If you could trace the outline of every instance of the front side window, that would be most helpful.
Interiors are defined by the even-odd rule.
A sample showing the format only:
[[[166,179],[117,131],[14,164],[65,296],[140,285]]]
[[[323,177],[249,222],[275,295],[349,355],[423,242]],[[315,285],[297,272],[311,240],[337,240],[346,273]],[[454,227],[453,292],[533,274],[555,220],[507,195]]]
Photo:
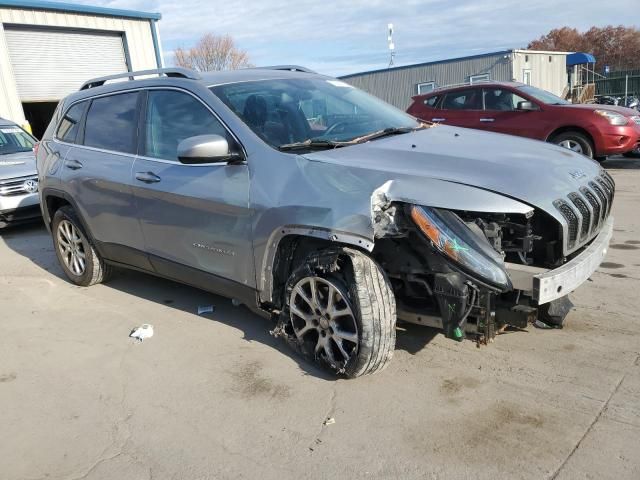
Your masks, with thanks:
[[[85,124],[84,145],[107,150],[128,153],[135,153],[136,149],[137,116],[136,112],[138,93],[132,92],[101,97],[94,99],[89,108]]]
[[[511,111],[516,110],[519,103],[527,100],[515,94],[510,90],[502,88],[491,88],[489,89],[484,89],[484,98],[485,110],[504,111]]]
[[[148,98],[144,131],[145,139],[145,155],[149,157],[168,160],[178,160],[177,154],[178,144],[183,140],[194,136],[210,134],[219,135],[229,140],[226,129],[210,111],[197,99],[186,93],[170,90],[151,90],[148,94]]]
[[[81,119],[87,104],[87,102],[83,101],[72,106],[67,112],[60,122],[56,135],[62,141],[70,143],[75,143],[80,124]]]
[[[482,110],[482,90],[477,88],[472,89],[460,90],[455,92],[447,93],[443,102],[442,109],[459,110]]]
[[[210,89],[248,126],[267,143],[276,148],[298,143],[307,142],[318,144],[336,142],[357,142],[362,137],[378,132],[402,133],[406,129],[419,128],[420,124],[413,117],[358,89],[338,80],[322,78],[284,78],[280,79],[252,81],[215,86]]]
[[[32,150],[36,142],[34,138],[32,137],[18,126],[0,126],[0,155],[24,152],[28,152]]]

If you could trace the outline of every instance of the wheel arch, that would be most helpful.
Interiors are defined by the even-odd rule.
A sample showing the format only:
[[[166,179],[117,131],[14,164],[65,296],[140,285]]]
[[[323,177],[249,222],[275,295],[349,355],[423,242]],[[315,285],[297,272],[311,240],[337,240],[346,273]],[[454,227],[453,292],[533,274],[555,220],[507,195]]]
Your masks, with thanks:
[[[274,232],[269,240],[260,268],[258,281],[260,302],[278,308],[282,299],[282,292],[290,274],[295,267],[299,263],[311,253],[315,251],[332,248],[348,247],[368,254],[372,252],[374,245],[373,241],[359,235],[314,227],[296,226],[283,227]]]
[[[583,135],[587,138],[591,145],[594,155],[596,155],[597,149],[598,147],[595,142],[594,137],[589,131],[582,127],[576,126],[563,126],[556,129],[549,134],[546,139],[547,142],[551,142],[554,137],[560,134],[568,132],[574,132],[579,133]]]

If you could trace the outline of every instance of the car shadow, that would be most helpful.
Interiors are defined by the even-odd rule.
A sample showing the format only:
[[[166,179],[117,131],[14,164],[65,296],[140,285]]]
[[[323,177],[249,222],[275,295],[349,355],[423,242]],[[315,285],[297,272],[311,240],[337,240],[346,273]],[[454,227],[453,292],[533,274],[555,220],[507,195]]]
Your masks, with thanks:
[[[627,157],[621,156],[616,156],[607,159],[601,164],[603,168],[607,169],[640,169],[640,158]]]
[[[335,376],[310,362],[292,350],[283,339],[274,337],[270,333],[276,324],[271,320],[261,317],[243,306],[234,306],[231,300],[199,289],[148,274],[126,269],[117,269],[111,280],[105,286],[136,297],[187,313],[221,323],[242,332],[244,341],[262,343],[293,359],[304,373],[325,380],[334,380]],[[0,241],[7,245],[12,251],[24,257],[40,268],[65,281],[66,277],[58,262],[49,233],[41,222],[8,227],[0,231]],[[440,332],[436,329],[404,323],[398,326],[396,341],[396,348],[414,354],[421,350]],[[198,307],[214,306],[214,313],[198,315]]]

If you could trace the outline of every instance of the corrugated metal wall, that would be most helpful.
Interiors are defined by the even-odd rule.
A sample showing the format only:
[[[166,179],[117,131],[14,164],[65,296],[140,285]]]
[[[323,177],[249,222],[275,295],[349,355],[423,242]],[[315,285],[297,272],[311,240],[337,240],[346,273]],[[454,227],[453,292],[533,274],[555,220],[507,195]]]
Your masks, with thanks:
[[[513,66],[514,78],[520,82],[524,82],[524,71],[528,69],[531,73],[531,85],[541,88],[557,95],[561,96],[568,83],[568,77],[566,63],[566,53],[540,52],[532,52],[516,51],[513,55]]]
[[[376,96],[404,110],[410,105],[412,96],[417,95],[417,84],[434,81],[437,87],[463,83],[468,81],[470,76],[479,74],[488,73],[491,80],[502,81],[512,81],[511,56],[510,50],[493,54],[405,67],[400,67],[342,77],[343,80]]]
[[[0,8],[0,23],[8,24],[57,27],[122,32],[125,36],[132,70],[141,70],[157,68],[154,46],[151,31],[150,21],[125,18],[82,14],[77,13],[53,11],[30,10],[14,8]],[[0,116],[8,118],[22,125],[25,121],[24,116],[17,91],[5,40],[4,29],[0,28]],[[43,72],[43,81],[46,81],[46,72]]]

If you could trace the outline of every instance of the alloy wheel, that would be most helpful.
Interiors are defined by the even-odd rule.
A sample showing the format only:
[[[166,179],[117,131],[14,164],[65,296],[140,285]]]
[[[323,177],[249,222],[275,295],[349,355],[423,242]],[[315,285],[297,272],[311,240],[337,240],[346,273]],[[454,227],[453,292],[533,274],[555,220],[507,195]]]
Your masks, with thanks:
[[[60,253],[65,265],[70,272],[77,276],[81,276],[85,272],[86,262],[86,255],[83,242],[77,228],[68,220],[63,220],[58,224],[57,233],[57,242]]]
[[[289,306],[291,322],[295,334],[299,341],[312,348],[316,359],[322,359],[334,368],[340,370],[346,366],[349,360],[357,354],[358,346],[358,328],[352,307],[347,297],[339,286],[331,281],[318,277],[305,277],[296,284],[291,293]]]
[[[577,141],[569,139],[567,139],[558,143],[559,146],[566,148],[578,153],[583,153],[583,150],[581,145]]]

